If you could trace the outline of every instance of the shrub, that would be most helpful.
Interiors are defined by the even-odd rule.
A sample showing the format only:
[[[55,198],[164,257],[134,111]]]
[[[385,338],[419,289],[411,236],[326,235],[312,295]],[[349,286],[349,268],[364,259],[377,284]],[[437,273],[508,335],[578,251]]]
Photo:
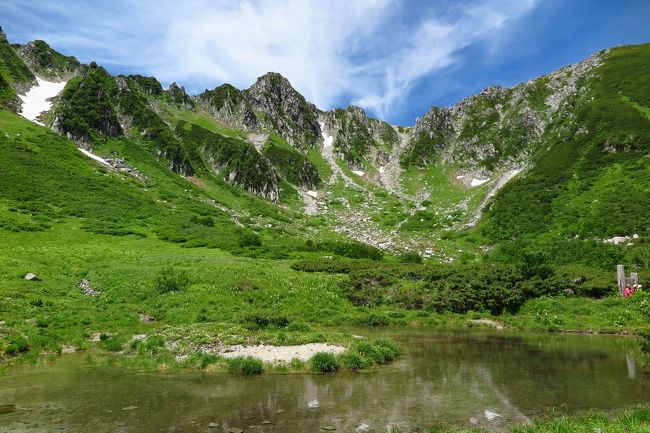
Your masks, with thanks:
[[[312,371],[316,373],[329,373],[337,371],[339,367],[338,363],[334,355],[330,353],[326,352],[318,352],[311,357],[310,362],[310,366]]]
[[[122,350],[123,348],[123,342],[122,338],[121,338],[114,336],[102,341],[102,344],[104,348],[110,352],[118,352]]]
[[[166,267],[159,272],[156,278],[154,285],[156,289],[159,293],[165,293],[183,291],[187,289],[190,283],[190,280],[185,270],[176,269],[171,267]]]
[[[283,328],[287,327],[289,324],[289,319],[285,316],[276,315],[263,313],[257,314],[250,314],[246,319],[246,321],[254,326],[248,326],[250,327],[259,329],[268,327]]]
[[[392,361],[399,356],[399,350],[393,341],[387,338],[379,338],[375,340],[374,339],[373,344],[381,354],[386,361]]]
[[[238,357],[227,359],[226,363],[228,372],[232,374],[244,375],[244,376],[261,374],[263,371],[263,366],[262,362],[258,359],[248,356],[244,357]]]
[[[296,332],[307,332],[311,330],[311,328],[308,324],[295,322],[297,323],[291,323],[286,327],[287,331]]]
[[[257,247],[262,245],[261,237],[255,233],[245,233],[240,236],[239,241],[239,246],[243,248],[248,247]]]
[[[423,260],[422,259],[422,258],[418,253],[414,252],[405,252],[399,257],[399,261],[402,263],[410,263],[421,264]]]
[[[348,350],[341,355],[339,359],[342,366],[349,370],[358,370],[366,368],[370,366],[370,362],[358,353],[352,350]]]
[[[19,336],[16,336],[9,338],[8,343],[9,343],[5,350],[5,355],[15,355],[28,352],[30,348],[29,344],[25,338]]]
[[[214,363],[218,360],[217,356],[210,354],[202,353],[200,354],[199,363],[199,367],[200,369],[204,369],[208,367],[209,365]]]
[[[368,360],[372,363],[377,364],[382,364],[385,360],[384,355],[371,341],[363,340],[353,345],[353,350],[355,351]]]
[[[364,258],[378,261],[383,259],[383,252],[379,249],[370,245],[365,244],[358,242],[339,242],[334,244],[333,248],[333,252],[338,255],[355,259],[360,259]]]
[[[147,349],[154,352],[155,353],[160,348],[164,347],[165,345],[165,341],[164,337],[157,335],[153,335],[148,337],[144,346]]]

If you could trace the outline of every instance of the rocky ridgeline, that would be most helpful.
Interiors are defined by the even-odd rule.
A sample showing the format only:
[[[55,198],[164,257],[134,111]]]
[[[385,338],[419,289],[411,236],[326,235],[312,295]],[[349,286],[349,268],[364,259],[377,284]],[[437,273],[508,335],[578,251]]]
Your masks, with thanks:
[[[333,136],[333,146],[336,153],[343,157],[351,168],[363,169],[363,163],[367,162],[377,167],[387,164],[389,160],[391,150],[400,138],[392,126],[385,122],[368,117],[364,110],[355,106],[350,106],[345,109],[337,109],[324,113],[322,117],[325,129]]]
[[[285,139],[290,144],[298,149],[304,150],[315,147],[319,144],[321,137],[318,121],[318,111],[314,105],[306,101],[302,95],[294,89],[286,78],[277,73],[268,73],[260,77],[248,90],[238,90],[227,83],[212,90],[207,90],[194,98],[200,106],[217,120],[233,128],[259,133],[275,132]]]
[[[34,74],[47,79],[57,81],[67,81],[74,76],[78,75],[82,67],[80,63],[75,57],[63,55],[54,50],[45,42],[41,40],[36,40],[26,44],[14,46],[16,52],[27,66]]]
[[[553,73],[508,89],[498,86],[488,87],[478,94],[464,99],[452,107],[433,107],[424,115],[416,120],[405,155],[406,159],[423,167],[437,159],[470,167],[479,166],[493,171],[503,166],[510,167],[523,164],[540,143],[542,137],[556,115],[568,115],[561,108],[589,91],[585,84],[595,68],[602,63],[602,51],[577,64],[563,68]]]

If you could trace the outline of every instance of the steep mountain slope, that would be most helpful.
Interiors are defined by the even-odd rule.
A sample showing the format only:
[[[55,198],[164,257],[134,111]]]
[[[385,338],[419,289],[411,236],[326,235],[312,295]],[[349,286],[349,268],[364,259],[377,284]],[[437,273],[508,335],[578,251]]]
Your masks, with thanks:
[[[576,238],[602,239],[610,235],[644,231],[648,219],[639,213],[647,205],[648,101],[647,83],[633,71],[644,70],[649,55],[647,46],[623,47],[597,53],[582,62],[511,88],[491,87],[448,108],[434,106],[410,127],[396,127],[370,117],[359,107],[321,111],[307,101],[282,75],[269,72],[243,91],[226,84],[192,97],[175,82],[166,90],[153,76],[112,76],[98,64],[80,65],[74,57],[61,56],[42,41],[12,46],[3,37],[0,76],[4,81],[4,105],[17,112],[19,100],[16,95],[30,87],[36,77],[69,81],[45,118],[50,126],[88,152],[137,174],[144,160],[155,161],[193,185],[219,185],[217,195],[250,194],[269,201],[268,207],[302,216],[293,226],[329,236],[333,232],[392,251],[414,250],[443,262],[478,253],[481,245],[525,239]],[[219,205],[230,215],[248,213],[241,199]],[[138,157],[127,162],[127,151],[138,149]]]

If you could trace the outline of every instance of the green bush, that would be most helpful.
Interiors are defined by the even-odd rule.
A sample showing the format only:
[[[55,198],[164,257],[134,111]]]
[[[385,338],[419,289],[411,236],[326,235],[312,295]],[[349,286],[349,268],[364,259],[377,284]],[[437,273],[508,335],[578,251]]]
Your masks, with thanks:
[[[101,343],[104,348],[110,352],[118,352],[122,351],[124,342],[123,339],[117,336],[112,336],[107,339],[102,341]]]
[[[287,325],[286,329],[287,331],[296,332],[307,332],[311,330],[311,328],[308,324],[295,322],[296,323],[291,323]]]
[[[363,340],[356,343],[352,346],[352,349],[370,362],[374,364],[382,364],[385,360],[383,351],[370,341],[366,340]]]
[[[313,372],[318,373],[329,373],[337,371],[339,369],[339,365],[334,355],[330,353],[326,352],[318,352],[311,357],[310,362],[310,367]]]
[[[239,246],[243,248],[250,247],[258,247],[262,245],[261,237],[255,233],[245,233],[240,236],[239,242]]]
[[[370,366],[370,362],[355,351],[349,350],[342,354],[339,358],[340,364],[345,368],[349,370],[358,370],[366,368]]]
[[[374,339],[373,344],[381,354],[385,361],[392,361],[399,356],[399,350],[393,341],[387,338],[379,338],[375,340]]]
[[[423,261],[422,257],[416,252],[404,252],[399,258],[400,263],[410,263],[421,264]]]
[[[5,350],[5,355],[15,355],[28,352],[30,348],[29,344],[25,338],[18,336],[13,336],[8,339],[8,344]]]
[[[178,292],[186,290],[190,284],[190,280],[185,270],[176,269],[171,267],[166,267],[159,272],[154,283],[155,289],[160,293]]]
[[[226,363],[228,372],[232,374],[244,375],[244,376],[261,374],[263,371],[263,366],[262,362],[258,359],[248,356],[244,357],[238,357],[227,359]]]

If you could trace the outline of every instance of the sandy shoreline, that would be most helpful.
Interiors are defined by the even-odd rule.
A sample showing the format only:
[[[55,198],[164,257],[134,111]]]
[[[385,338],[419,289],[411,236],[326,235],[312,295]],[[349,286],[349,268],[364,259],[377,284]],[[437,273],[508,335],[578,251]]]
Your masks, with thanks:
[[[322,352],[327,352],[337,354],[344,352],[346,348],[342,346],[331,345],[324,343],[312,343],[310,344],[287,346],[273,346],[269,345],[247,346],[236,345],[225,348],[218,354],[224,357],[231,358],[241,356],[250,356],[259,359],[264,362],[270,363],[289,362],[293,359],[298,359],[302,361],[308,361],[315,353]]]

